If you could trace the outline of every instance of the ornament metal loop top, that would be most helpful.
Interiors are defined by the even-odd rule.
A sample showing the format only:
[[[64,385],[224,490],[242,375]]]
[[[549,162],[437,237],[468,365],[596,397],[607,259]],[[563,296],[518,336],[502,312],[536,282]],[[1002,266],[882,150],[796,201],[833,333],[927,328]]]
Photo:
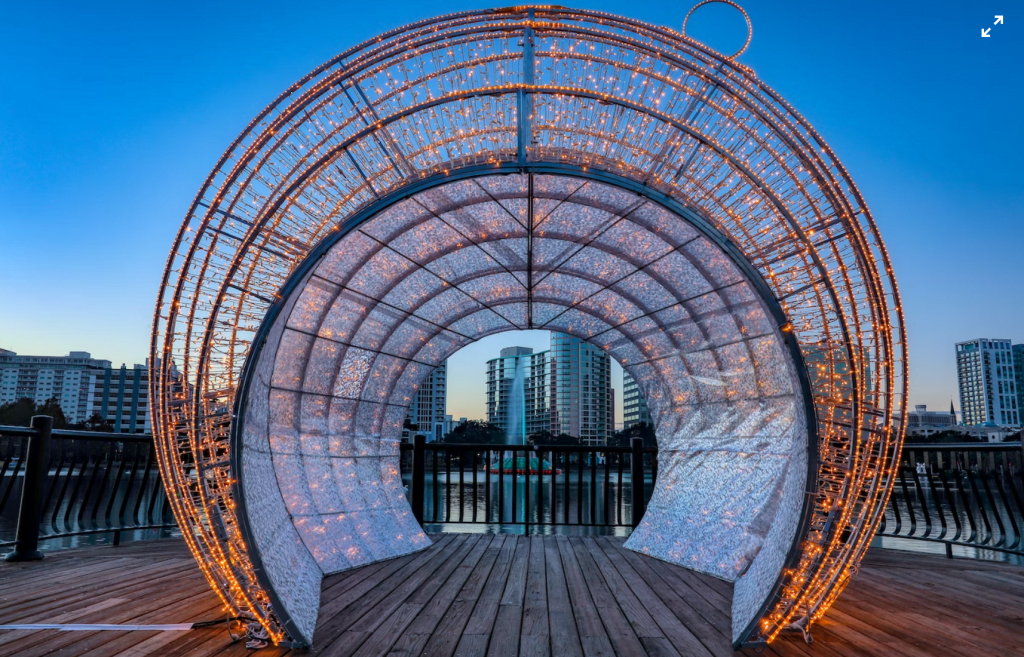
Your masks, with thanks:
[[[700,7],[708,4],[719,3],[729,5],[735,8],[742,14],[747,26],[747,36],[744,44],[736,53],[726,58],[729,60],[734,60],[744,52],[748,48],[752,38],[752,23],[746,11],[737,3],[732,0],[702,0],[691,8],[684,19],[682,29],[683,36],[686,36],[686,29],[688,21],[693,13]]]

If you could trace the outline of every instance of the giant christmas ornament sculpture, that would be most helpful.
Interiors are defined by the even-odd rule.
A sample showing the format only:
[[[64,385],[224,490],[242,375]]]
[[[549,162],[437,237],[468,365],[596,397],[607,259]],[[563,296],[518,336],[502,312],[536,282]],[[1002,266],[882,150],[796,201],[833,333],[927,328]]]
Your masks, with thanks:
[[[232,610],[257,618],[275,642],[314,643],[321,576],[428,546],[405,501],[398,464],[400,429],[417,384],[449,354],[485,335],[512,329],[549,329],[570,333],[607,349],[636,379],[651,408],[660,448],[658,485],[642,523],[626,544],[635,550],[734,581],[733,638],[737,644],[770,641],[784,628],[805,628],[828,608],[864,554],[885,505],[900,444],[906,356],[899,298],[883,244],[859,193],[829,148],[802,118],[748,69],[669,29],[606,14],[555,7],[520,7],[449,15],[397,29],[340,55],[293,85],[233,142],[198,194],[171,251],[154,319],[152,397],[161,469],[176,518],[209,582]]]

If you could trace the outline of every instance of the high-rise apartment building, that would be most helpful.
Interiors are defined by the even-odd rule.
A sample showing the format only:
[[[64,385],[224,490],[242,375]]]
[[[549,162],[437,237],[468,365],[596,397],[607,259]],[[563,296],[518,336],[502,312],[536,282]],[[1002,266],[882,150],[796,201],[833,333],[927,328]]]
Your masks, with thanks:
[[[145,365],[136,364],[130,369],[123,364],[117,371],[109,367],[105,368],[102,380],[98,381],[94,390],[93,407],[98,414],[112,425],[115,432],[122,433],[151,433],[149,406],[149,368]]]
[[[487,361],[487,396],[488,422],[505,429],[511,442],[522,442],[530,435],[541,431],[576,436],[587,445],[605,445],[614,432],[614,392],[611,386],[610,357],[600,349],[568,334],[552,332],[550,350],[535,353],[528,347],[512,347],[501,350],[499,358]]]
[[[614,394],[611,385],[611,357],[601,349],[573,336],[558,332],[551,332],[551,341],[549,374],[550,380],[550,430],[554,435],[563,433],[578,437],[585,445],[605,445],[614,432]]]
[[[623,371],[623,425],[626,430],[634,425],[641,423],[653,424],[652,418],[645,399],[641,393],[638,384],[628,372]]]
[[[86,352],[73,352],[63,357],[39,356],[24,356],[3,349],[0,353],[0,405],[27,398],[39,405],[54,397],[57,401],[69,423],[83,422],[93,414],[93,394],[98,378],[101,382],[104,371],[110,368],[110,361],[94,359]]]
[[[12,351],[0,350],[0,405],[27,398],[39,405],[52,398],[57,400],[68,423],[82,423],[97,415],[109,422],[118,433],[147,433],[151,430],[149,408],[148,367],[136,364],[131,370],[124,365],[118,370],[112,370],[110,361],[92,358],[89,352],[72,352],[64,357],[42,356],[21,356]]]
[[[424,435],[428,442],[439,441],[449,429],[450,418],[446,421],[447,379],[447,360],[445,360],[422,382],[409,408],[407,419],[412,424],[417,425],[416,433]]]
[[[1011,353],[1013,365],[1014,379],[1014,385],[1016,390],[1018,414],[1024,413],[1024,344],[1018,344],[1011,347]],[[1024,417],[1018,416],[1023,421]]]
[[[1009,340],[994,340],[984,338],[957,343],[956,350],[961,416],[963,423],[968,426],[990,423],[999,426],[1020,426],[1018,401],[1011,344]]]
[[[505,430],[511,444],[521,444],[532,434],[550,429],[550,410],[548,405],[550,397],[549,360],[550,350],[534,353],[531,347],[510,347],[501,350],[499,357],[487,361],[487,421]]]

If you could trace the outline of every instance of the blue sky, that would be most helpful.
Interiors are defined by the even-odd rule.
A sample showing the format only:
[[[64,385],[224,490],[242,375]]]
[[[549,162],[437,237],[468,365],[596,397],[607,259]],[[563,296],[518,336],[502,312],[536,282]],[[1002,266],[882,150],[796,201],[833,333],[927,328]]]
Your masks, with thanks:
[[[231,139],[290,83],[343,49],[391,28],[435,14],[485,6],[476,2],[302,2],[276,3],[4,3],[0,35],[0,346],[20,353],[61,354],[80,349],[129,366],[145,358],[158,283],[175,230],[203,180]],[[953,343],[978,336],[1024,341],[1024,298],[1021,250],[1024,243],[1024,45],[1024,4],[1018,0],[959,2],[821,2],[742,1],[754,23],[754,42],[741,59],[812,123],[836,151],[867,199],[890,251],[904,301],[910,338],[911,402],[945,407],[956,394]],[[698,10],[691,22],[691,35],[725,51],[742,43],[743,22],[729,7],[711,6]],[[675,2],[589,2],[578,5],[678,27],[689,5]],[[478,347],[494,354],[508,337]],[[475,370],[460,378],[476,389]],[[1005,25],[992,26],[996,13],[1005,15]],[[992,27],[990,38],[980,38],[982,27]]]

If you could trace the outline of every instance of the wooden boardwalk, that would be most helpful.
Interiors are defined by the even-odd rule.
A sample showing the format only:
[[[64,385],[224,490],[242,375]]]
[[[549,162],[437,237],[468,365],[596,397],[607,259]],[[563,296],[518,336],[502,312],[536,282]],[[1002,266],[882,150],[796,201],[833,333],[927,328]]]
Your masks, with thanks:
[[[698,656],[752,654],[734,652],[729,643],[731,584],[622,549],[622,539],[445,534],[427,551],[325,578],[314,655],[463,655],[516,656],[667,655]],[[799,636],[786,635],[761,654],[785,657],[879,655],[1024,655],[1024,569],[1008,565],[872,549],[853,583],[813,631],[815,642],[807,646]],[[180,623],[223,618],[223,609],[180,540],[166,540],[50,553],[42,563],[0,564],[0,624],[79,623]],[[242,642],[232,643],[222,624],[214,628],[166,632],[126,631],[0,631],[0,655],[249,655]],[[285,655],[289,651],[269,648],[256,655]]]

